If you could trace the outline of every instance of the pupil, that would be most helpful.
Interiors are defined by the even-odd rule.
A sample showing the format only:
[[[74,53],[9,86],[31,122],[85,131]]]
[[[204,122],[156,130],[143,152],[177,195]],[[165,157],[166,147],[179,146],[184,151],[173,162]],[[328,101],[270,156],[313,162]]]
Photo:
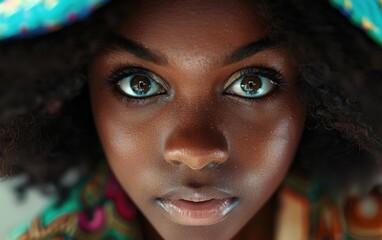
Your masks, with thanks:
[[[130,83],[132,89],[137,95],[141,95],[145,94],[149,91],[151,87],[150,80],[145,76],[137,76],[133,78]]]
[[[261,87],[261,81],[258,77],[254,76],[250,76],[246,77],[242,80],[241,85],[242,90],[248,94],[256,94],[259,90]]]

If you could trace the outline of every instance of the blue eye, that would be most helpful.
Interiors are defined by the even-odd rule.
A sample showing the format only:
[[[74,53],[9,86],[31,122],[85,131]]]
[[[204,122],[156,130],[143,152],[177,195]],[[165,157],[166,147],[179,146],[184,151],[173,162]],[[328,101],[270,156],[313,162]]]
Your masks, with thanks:
[[[233,74],[225,85],[225,92],[232,95],[235,95],[246,98],[260,98],[265,96],[271,93],[275,88],[278,84],[272,80],[277,78],[277,72],[272,77],[272,73],[263,70],[255,69],[243,69]]]
[[[125,95],[134,98],[145,98],[165,93],[166,91],[163,86],[151,77],[146,74],[142,73],[130,73],[130,74],[119,80],[117,84],[118,89]]]

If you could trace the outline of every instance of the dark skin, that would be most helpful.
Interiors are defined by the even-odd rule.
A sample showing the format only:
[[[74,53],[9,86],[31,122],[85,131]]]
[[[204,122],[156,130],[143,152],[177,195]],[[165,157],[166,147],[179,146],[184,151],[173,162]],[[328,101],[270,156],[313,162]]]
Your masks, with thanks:
[[[287,51],[276,43],[267,41],[266,33],[256,16],[256,9],[244,1],[160,1],[142,1],[131,5],[118,33],[118,37],[96,56],[90,68],[89,81],[92,107],[97,130],[109,164],[116,177],[146,219],[153,234],[159,233],[164,239],[230,239],[237,235],[242,239],[272,239],[267,233],[272,234],[272,204],[270,200],[282,181],[295,155],[304,126],[305,110],[296,81],[294,63]],[[179,188],[196,193],[202,189],[218,189],[228,193],[236,202],[235,206],[223,217],[204,220],[172,216],[157,204],[157,199],[164,199],[169,190]]]

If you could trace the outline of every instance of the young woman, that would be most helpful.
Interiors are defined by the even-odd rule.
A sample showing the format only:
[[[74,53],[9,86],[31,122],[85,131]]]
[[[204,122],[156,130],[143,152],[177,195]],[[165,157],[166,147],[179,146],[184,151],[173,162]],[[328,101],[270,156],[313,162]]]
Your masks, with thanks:
[[[60,203],[52,205],[32,222],[18,229],[12,237],[20,239],[66,238],[71,239],[143,238],[148,239],[286,239],[378,239],[382,237],[381,152],[380,128],[376,123],[381,113],[376,106],[382,73],[380,48],[325,1],[113,1],[87,20],[57,32],[27,40],[9,40],[2,43],[4,82],[11,78],[17,87],[18,98],[6,94],[1,135],[3,169],[29,173],[31,183],[54,183],[62,196]],[[88,176],[74,186],[67,187],[59,182],[66,169],[87,166]],[[19,95],[23,84],[34,89]],[[362,96],[371,89],[376,90],[367,97]],[[36,59],[38,67],[29,67]],[[33,52],[29,55],[22,51],[26,49]]]

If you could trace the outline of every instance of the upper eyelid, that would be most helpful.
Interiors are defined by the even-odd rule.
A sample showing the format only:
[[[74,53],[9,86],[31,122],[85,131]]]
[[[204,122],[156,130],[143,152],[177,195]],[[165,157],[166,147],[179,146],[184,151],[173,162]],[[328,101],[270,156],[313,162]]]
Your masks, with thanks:
[[[164,78],[150,70],[146,68],[139,66],[130,66],[126,67],[126,66],[113,71],[112,71],[111,75],[109,75],[107,82],[112,82],[112,86],[116,84],[125,77],[130,74],[137,73],[146,74],[160,85],[166,89],[166,91],[170,89],[169,85],[164,79]],[[116,76],[116,75],[120,75],[121,76]]]
[[[239,70],[229,76],[224,84],[223,89],[227,89],[230,85],[238,79],[242,73],[242,70]]]
[[[225,82],[224,85],[223,89],[227,89],[230,86],[241,76],[247,72],[254,73],[255,73],[261,76],[262,74],[259,72],[262,70],[266,69],[266,70],[271,72],[275,72],[275,74],[281,74],[276,71],[276,70],[265,67],[253,66],[246,66],[248,67],[244,67],[238,70],[229,76]],[[271,81],[277,84],[279,83],[275,82],[274,81],[274,79],[270,79]],[[269,78],[268,76],[267,78]],[[282,76],[281,78],[283,78]]]
[[[118,70],[113,70],[111,75],[109,75],[107,82],[109,82],[107,85],[111,86],[114,85],[124,77],[129,74],[134,73],[142,73],[146,74],[155,81],[168,91],[171,91],[171,87],[163,77],[156,73],[142,66],[132,65],[134,66],[126,66],[116,69]],[[246,72],[256,73],[261,75],[265,73],[259,73],[263,70],[266,70],[272,72],[276,75],[282,75],[277,77],[277,79],[269,79],[277,85],[281,84],[277,81],[284,81],[284,75],[278,71],[268,67],[256,66],[246,66],[236,71],[227,77],[223,86],[224,91],[226,89],[242,75]],[[119,73],[122,76],[114,76]],[[123,73],[127,71],[129,73]]]

